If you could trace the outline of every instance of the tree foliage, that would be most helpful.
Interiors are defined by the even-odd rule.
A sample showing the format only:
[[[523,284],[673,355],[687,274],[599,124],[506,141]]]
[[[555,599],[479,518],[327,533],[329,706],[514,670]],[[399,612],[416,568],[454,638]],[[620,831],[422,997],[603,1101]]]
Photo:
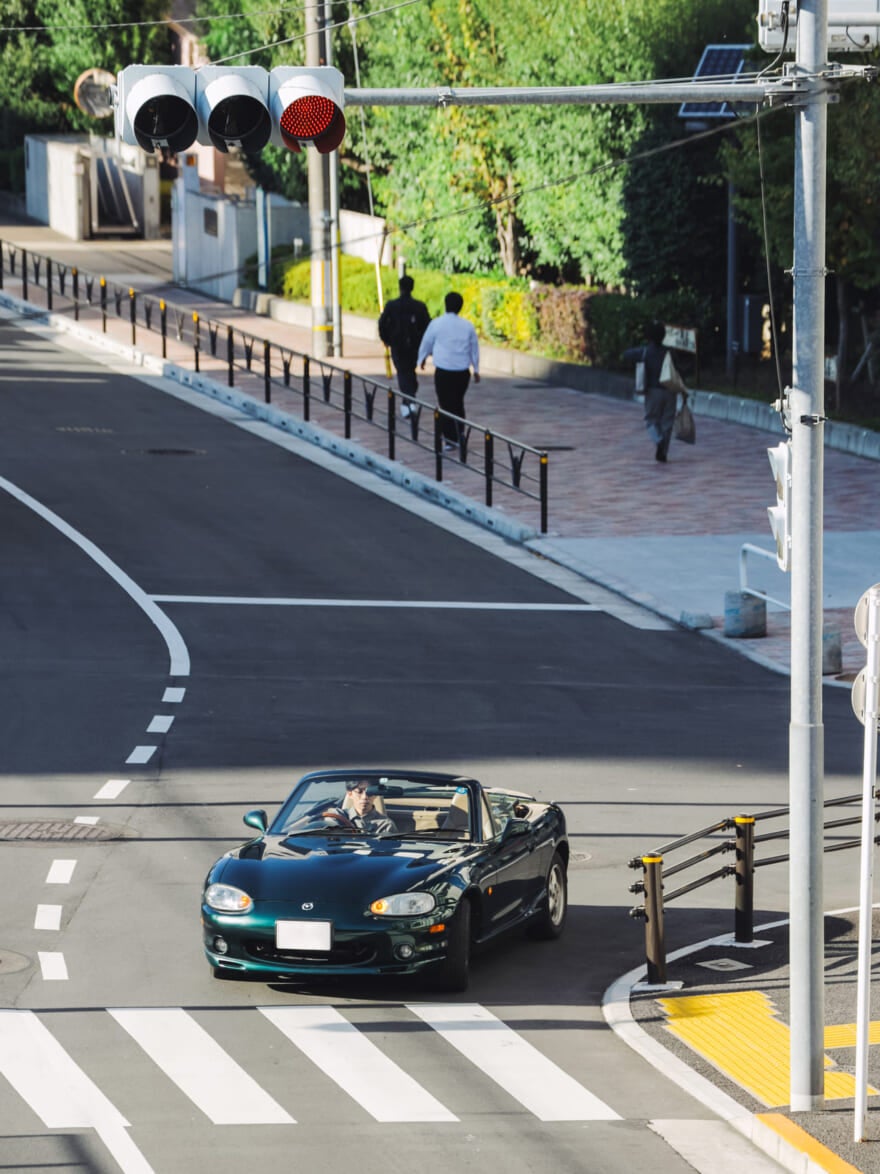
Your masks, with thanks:
[[[791,267],[793,142],[790,111],[763,119],[763,193],[753,126],[716,139],[690,139],[675,107],[664,105],[499,105],[491,107],[349,107],[341,160],[342,206],[365,210],[365,175],[371,175],[377,205],[408,264],[453,273],[495,273],[591,287],[625,289],[666,304],[685,304],[708,321],[720,319],[723,304],[729,181],[735,184],[737,215],[750,230],[755,273],[762,258],[764,216],[769,222],[768,247],[776,267]],[[428,0],[397,6],[383,0],[332,0],[333,56],[348,85],[388,89],[586,85],[690,77],[706,43],[754,41],[754,0],[575,0],[560,9],[526,0]],[[26,132],[102,129],[72,105],[73,82],[83,70],[96,66],[115,72],[127,63],[170,60],[165,0],[0,0],[0,147],[19,146]],[[844,286],[862,294],[880,287],[880,89],[850,81],[829,113],[828,263]],[[205,51],[213,62],[273,65],[305,63],[303,0],[274,7],[260,0],[195,0]],[[246,162],[257,183],[296,199],[306,199],[306,156],[269,148]]]
[[[106,130],[106,125],[81,112],[73,102],[74,84],[79,75],[89,68],[103,68],[114,74],[132,61],[168,61],[170,48],[167,29],[163,21],[167,9],[163,0],[58,0],[3,0],[0,39],[0,142],[5,149],[20,149],[26,133]]]
[[[508,273],[567,276],[588,283],[618,284],[631,277],[626,255],[624,189],[628,175],[621,163],[656,122],[648,108],[632,105],[530,106],[436,110],[383,109],[370,114],[370,128],[383,172],[376,184],[391,222],[406,232],[409,249],[418,261],[459,269],[495,264]],[[366,85],[466,86],[585,85],[691,75],[706,41],[741,36],[752,0],[582,0],[561,10],[537,7],[531,0],[437,0],[403,9],[370,28]],[[666,119],[664,133],[677,133]]]

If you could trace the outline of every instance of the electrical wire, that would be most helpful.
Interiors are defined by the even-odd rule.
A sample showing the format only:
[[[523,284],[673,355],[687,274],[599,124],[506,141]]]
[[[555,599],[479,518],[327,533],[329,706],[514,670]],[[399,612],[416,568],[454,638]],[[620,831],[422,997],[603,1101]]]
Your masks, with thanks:
[[[392,235],[404,233],[459,216],[477,213],[506,204],[513,204],[526,196],[587,179],[678,149],[684,148],[695,142],[731,132],[734,124],[726,123],[663,144],[631,153],[619,159],[611,159],[587,169],[529,187],[524,187],[494,198],[476,201],[453,210],[386,228],[382,234],[372,233],[346,241],[348,245],[369,243],[381,235]],[[788,107],[780,105],[739,118],[737,125],[762,120]],[[205,281],[227,276],[246,268],[242,266],[237,270],[230,270],[202,276]],[[311,256],[311,251],[304,251],[298,259],[305,260]]]
[[[105,25],[0,25],[0,33],[44,33],[48,31],[73,33],[94,31],[101,32],[109,28],[148,28],[165,25],[204,25],[219,20],[251,20],[257,16],[275,16],[292,10],[298,13],[305,11],[301,5],[284,5],[279,8],[267,8],[261,12],[250,12],[220,13],[215,16],[183,16],[179,19],[122,21]],[[424,4],[425,0],[400,0],[399,4],[390,5],[341,20],[325,26],[326,29],[340,28],[362,20],[372,20],[373,16],[381,16],[415,4]],[[243,56],[280,45],[288,45],[292,41],[305,41],[305,33],[282,41],[274,41],[236,55]],[[364,0],[358,0],[359,4],[363,4]]]

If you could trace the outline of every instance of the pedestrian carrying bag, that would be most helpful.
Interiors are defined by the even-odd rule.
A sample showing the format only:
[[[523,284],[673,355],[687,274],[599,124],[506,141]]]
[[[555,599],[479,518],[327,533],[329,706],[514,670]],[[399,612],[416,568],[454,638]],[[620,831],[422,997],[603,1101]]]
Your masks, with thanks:
[[[642,350],[642,359],[638,360],[635,365],[635,386],[634,390],[636,395],[644,394],[646,390],[646,378],[645,349]]]
[[[672,358],[671,352],[668,349],[665,353],[659,381],[662,388],[686,394],[686,388],[682,378],[676,367]]]
[[[673,431],[675,438],[685,443],[693,445],[696,437],[694,417],[688,405],[686,392],[684,393],[683,402],[675,417]]]

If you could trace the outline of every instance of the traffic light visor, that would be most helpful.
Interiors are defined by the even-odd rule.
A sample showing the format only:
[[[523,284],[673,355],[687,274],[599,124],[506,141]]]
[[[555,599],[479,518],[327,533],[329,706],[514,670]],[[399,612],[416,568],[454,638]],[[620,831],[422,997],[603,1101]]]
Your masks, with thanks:
[[[132,128],[138,144],[148,153],[162,146],[174,154],[191,147],[198,134],[198,119],[188,94],[169,76],[157,73],[144,78],[132,87],[127,97],[127,104]]]
[[[233,145],[248,153],[258,153],[268,143],[271,133],[271,118],[267,105],[267,80],[265,71],[257,67],[247,67],[236,70],[204,66],[197,75],[198,114],[207,130],[210,141],[217,150],[226,153]]]

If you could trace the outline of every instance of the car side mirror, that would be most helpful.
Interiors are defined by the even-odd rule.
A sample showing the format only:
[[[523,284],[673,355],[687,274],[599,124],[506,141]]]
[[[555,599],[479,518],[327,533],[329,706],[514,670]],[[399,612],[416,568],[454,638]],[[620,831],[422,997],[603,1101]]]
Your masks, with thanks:
[[[245,825],[256,830],[261,834],[265,833],[268,826],[267,814],[264,810],[256,809],[246,813],[243,819]]]
[[[503,831],[502,838],[504,840],[529,834],[533,827],[527,819],[511,818],[507,821]]]

